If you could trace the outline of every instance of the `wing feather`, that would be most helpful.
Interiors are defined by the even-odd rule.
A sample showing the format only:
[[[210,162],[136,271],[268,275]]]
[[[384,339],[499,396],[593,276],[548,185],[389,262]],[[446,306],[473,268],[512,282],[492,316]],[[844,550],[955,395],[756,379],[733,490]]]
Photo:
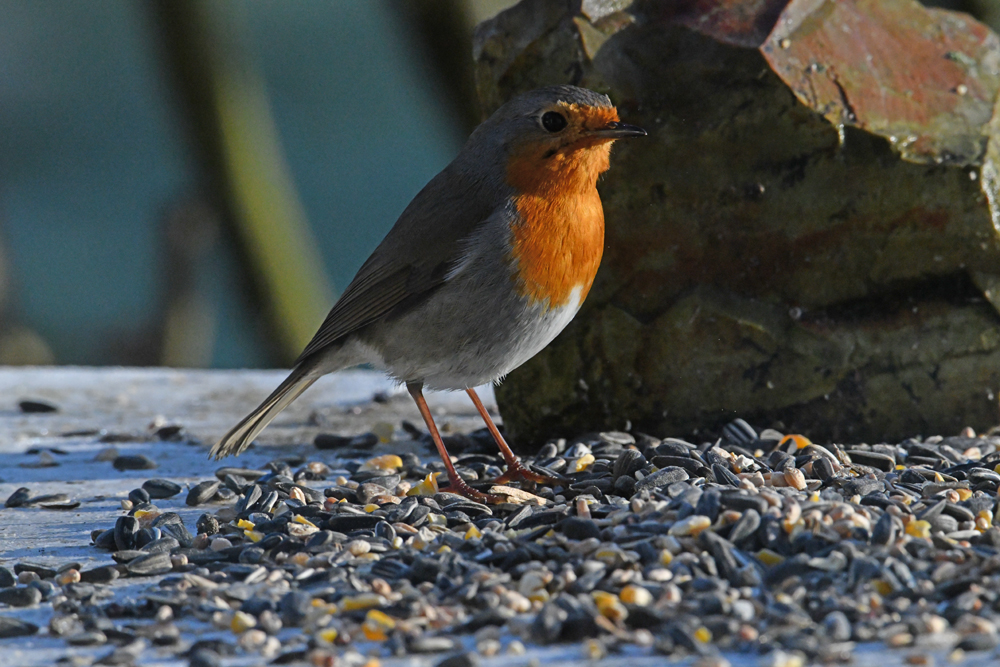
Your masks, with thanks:
[[[315,335],[297,360],[297,364],[331,344],[396,310],[404,310],[408,305],[417,303],[447,281],[453,268],[461,261],[468,236],[497,209],[503,199],[503,193],[488,196],[484,182],[470,182],[453,163],[429,182],[404,211],[393,227],[362,267],[331,310]]]

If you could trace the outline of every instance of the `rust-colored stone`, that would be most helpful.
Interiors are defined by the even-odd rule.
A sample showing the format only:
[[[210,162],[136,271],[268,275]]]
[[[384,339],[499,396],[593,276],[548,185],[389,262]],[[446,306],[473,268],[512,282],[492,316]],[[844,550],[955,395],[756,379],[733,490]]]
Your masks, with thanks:
[[[905,159],[921,162],[967,165],[981,164],[986,138],[979,130],[989,122],[1000,75],[1000,43],[993,32],[970,17],[956,13],[923,9],[915,0],[796,0],[788,5],[761,50],[771,66],[801,101],[835,124],[853,125],[887,138]]]

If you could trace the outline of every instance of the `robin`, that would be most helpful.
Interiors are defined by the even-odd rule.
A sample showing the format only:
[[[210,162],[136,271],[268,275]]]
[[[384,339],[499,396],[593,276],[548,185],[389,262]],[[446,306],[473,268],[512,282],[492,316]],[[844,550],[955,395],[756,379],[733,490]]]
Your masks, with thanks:
[[[449,490],[480,501],[502,500],[471,488],[456,472],[423,396],[423,388],[466,391],[506,459],[507,469],[498,481],[518,479],[544,483],[554,481],[525,468],[508,446],[472,387],[499,380],[539,352],[572,320],[589,292],[601,259],[604,241],[604,214],[595,182],[608,169],[611,146],[616,139],[646,135],[642,128],[622,123],[608,97],[583,88],[565,85],[539,89],[512,99],[476,128],[457,157],[421,190],[352,280],[284,381],[264,402],[229,431],[210,451],[216,459],[242,452],[276,415],[323,375],[367,362],[408,387],[448,472]]]

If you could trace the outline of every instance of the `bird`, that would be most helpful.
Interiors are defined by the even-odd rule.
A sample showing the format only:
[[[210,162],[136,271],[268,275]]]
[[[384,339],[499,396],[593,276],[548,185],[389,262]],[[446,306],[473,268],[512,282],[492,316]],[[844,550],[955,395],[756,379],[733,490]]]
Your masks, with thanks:
[[[473,387],[497,382],[546,347],[574,318],[592,286],[604,249],[604,209],[596,186],[599,176],[609,169],[611,145],[617,140],[647,135],[642,128],[621,122],[616,108],[606,95],[571,85],[555,85],[524,93],[506,102],[474,130],[458,155],[415,196],[336,302],[283,381],[274,392],[216,443],[209,454],[216,459],[241,453],[278,414],[323,375],[365,363],[382,370],[405,387],[414,400],[447,471],[448,490],[478,501],[501,502],[503,498],[474,489],[457,473],[424,398],[423,389],[465,391],[503,454],[507,469],[495,482],[518,480],[543,483],[557,481],[526,468],[512,452]]]

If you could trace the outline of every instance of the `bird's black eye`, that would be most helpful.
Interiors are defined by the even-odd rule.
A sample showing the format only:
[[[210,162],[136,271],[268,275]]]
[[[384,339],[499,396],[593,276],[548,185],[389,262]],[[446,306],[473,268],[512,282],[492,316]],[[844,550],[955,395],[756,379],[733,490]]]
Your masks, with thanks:
[[[564,129],[567,125],[567,119],[561,114],[554,111],[548,111],[541,116],[541,124],[545,130],[552,133],[556,133]]]

